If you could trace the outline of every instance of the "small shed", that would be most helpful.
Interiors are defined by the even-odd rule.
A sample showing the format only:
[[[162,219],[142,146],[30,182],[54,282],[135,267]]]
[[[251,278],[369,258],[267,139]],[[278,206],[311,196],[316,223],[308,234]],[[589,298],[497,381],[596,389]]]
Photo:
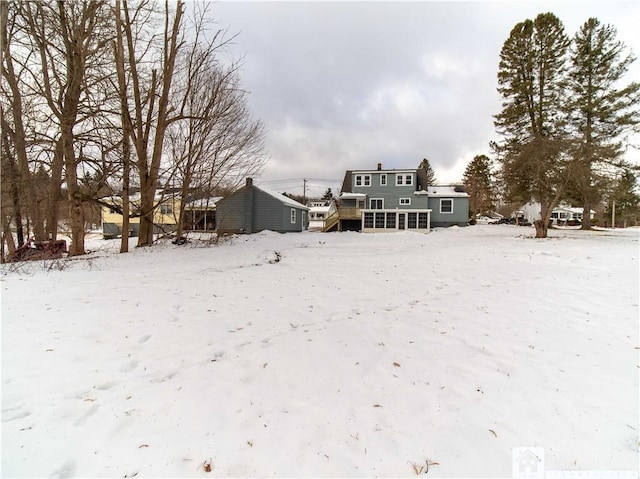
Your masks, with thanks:
[[[216,216],[217,230],[219,234],[238,233],[254,233],[264,230],[269,230],[277,232],[299,232],[308,229],[308,214],[309,208],[294,200],[282,194],[254,185],[251,178],[247,178],[244,186],[216,203]]]

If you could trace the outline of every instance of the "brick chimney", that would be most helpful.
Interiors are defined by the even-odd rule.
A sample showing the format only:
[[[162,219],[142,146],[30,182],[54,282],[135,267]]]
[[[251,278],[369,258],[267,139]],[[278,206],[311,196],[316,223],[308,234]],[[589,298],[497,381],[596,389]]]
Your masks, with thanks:
[[[377,170],[380,171],[382,170],[382,163],[377,163]]]

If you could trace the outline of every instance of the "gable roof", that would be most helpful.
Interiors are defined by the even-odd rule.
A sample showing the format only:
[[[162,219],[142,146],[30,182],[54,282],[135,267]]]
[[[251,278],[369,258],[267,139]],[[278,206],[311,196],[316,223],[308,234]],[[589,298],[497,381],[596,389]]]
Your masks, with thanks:
[[[302,204],[288,197],[283,194],[276,192],[260,186],[253,185],[253,187],[271,196],[285,204],[289,206],[294,207],[300,209],[309,210],[309,208]]]

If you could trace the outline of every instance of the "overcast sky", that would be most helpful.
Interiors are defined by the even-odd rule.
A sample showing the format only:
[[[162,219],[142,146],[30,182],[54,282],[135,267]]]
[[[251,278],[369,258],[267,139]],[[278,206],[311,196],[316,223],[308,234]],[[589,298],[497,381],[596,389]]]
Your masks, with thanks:
[[[247,2],[225,1],[213,5],[210,12],[220,27],[239,34],[230,50],[233,57],[245,56],[241,80],[250,93],[249,101],[253,114],[265,123],[268,163],[257,183],[281,191],[302,194],[303,178],[307,179],[307,195],[321,195],[328,186],[337,194],[346,169],[374,169],[379,162],[386,168],[416,168],[423,157],[428,158],[441,184],[459,181],[468,162],[477,154],[491,155],[488,144],[496,137],[492,116],[501,110],[496,81],[500,50],[514,25],[539,13],[554,12],[564,24],[567,34],[571,37],[590,16],[617,27],[619,39],[640,54],[640,2],[514,1],[496,2]],[[640,81],[638,60],[626,80]],[[629,159],[639,161],[636,151]]]

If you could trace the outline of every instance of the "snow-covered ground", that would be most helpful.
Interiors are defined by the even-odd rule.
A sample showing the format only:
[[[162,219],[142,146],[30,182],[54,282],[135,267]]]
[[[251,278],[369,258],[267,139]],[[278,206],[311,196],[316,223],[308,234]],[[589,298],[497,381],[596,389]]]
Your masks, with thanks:
[[[298,233],[282,235],[270,232],[240,237],[213,246],[165,244],[120,255],[113,253],[119,241],[91,240],[86,245],[96,250],[86,257],[64,261],[4,266],[0,284],[2,292],[2,477],[208,477],[231,476],[286,477],[414,477],[511,477],[513,447],[544,447],[546,470],[585,471],[629,471],[624,477],[637,477],[639,448],[639,229],[598,231],[552,230],[547,240],[533,240],[533,229],[504,225],[482,225],[435,230],[429,234]]]

